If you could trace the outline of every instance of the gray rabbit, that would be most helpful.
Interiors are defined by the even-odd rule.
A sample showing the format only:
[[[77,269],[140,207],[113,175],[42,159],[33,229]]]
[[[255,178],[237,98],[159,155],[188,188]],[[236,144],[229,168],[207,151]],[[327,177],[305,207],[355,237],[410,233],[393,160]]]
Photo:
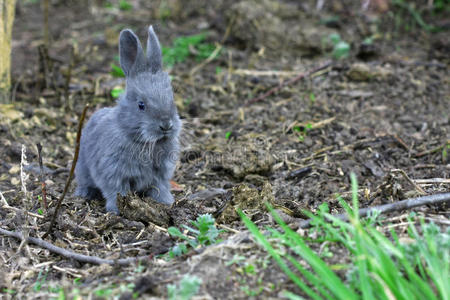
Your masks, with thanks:
[[[179,135],[181,128],[181,122],[174,103],[171,82],[168,74],[162,70],[162,56],[160,44],[151,25],[148,31],[147,50],[145,55],[138,37],[131,30],[125,29],[120,34],[119,42],[120,64],[126,76],[126,89],[114,107],[101,109],[94,113],[82,131],[79,159],[75,170],[77,185],[75,195],[91,199],[102,195],[106,200],[106,211],[118,214],[119,212],[116,201],[118,193],[125,195],[130,191],[140,193],[151,197],[162,204],[172,204],[174,199],[170,192],[170,180],[174,171],[179,152]]]

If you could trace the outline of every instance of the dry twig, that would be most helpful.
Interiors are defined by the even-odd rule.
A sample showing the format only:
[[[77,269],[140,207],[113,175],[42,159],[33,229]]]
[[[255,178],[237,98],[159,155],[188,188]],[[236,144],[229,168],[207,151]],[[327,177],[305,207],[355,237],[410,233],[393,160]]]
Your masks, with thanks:
[[[94,256],[90,256],[76,253],[54,245],[48,242],[38,238],[30,237],[28,235],[25,239],[21,232],[14,232],[10,231],[0,228],[0,233],[7,236],[14,237],[22,241],[26,240],[27,243],[32,243],[44,248],[52,252],[63,256],[69,258],[82,262],[86,263],[99,264],[120,265],[122,266],[131,264],[140,260],[146,259],[150,256],[143,256],[130,258],[118,259],[105,259],[98,257]]]
[[[47,200],[46,184],[44,178],[43,162],[42,157],[42,153],[41,155],[42,150],[42,146],[39,142],[35,145],[37,146],[39,163],[39,167],[40,171],[39,176],[39,180],[41,184],[42,195],[42,199],[44,206],[46,210],[48,209]]]
[[[260,101],[277,92],[283,88],[284,87],[292,84],[302,79],[322,70],[330,66],[331,65],[331,61],[326,61],[326,62],[318,67],[308,71],[307,72],[298,74],[297,76],[289,80],[281,82],[280,84],[272,88],[268,91],[254,98],[249,100],[244,106],[248,106],[256,102]]]
[[[427,193],[419,186],[410,178],[409,177],[404,170],[400,169],[394,169],[390,172],[400,173],[410,184],[414,186],[417,191],[422,195],[427,195]]]
[[[393,203],[372,207],[360,209],[359,211],[359,217],[364,217],[371,213],[376,211],[382,214],[390,212],[403,210],[425,205],[436,204],[450,202],[450,193],[444,193],[442,194],[438,194],[408,199]],[[304,229],[311,227],[312,218],[307,220],[303,220],[298,223],[299,227]],[[348,214],[345,213],[343,214],[334,215],[334,217],[343,221],[348,221],[349,219]]]
[[[82,114],[79,121],[77,133],[76,144],[75,152],[71,168],[63,193],[59,199],[54,213],[47,231],[43,236],[43,238],[47,237],[52,231],[53,226],[57,217],[59,210],[67,192],[73,178],[73,176],[79,153],[81,135],[83,124],[87,110],[89,106],[87,103],[83,110]]]

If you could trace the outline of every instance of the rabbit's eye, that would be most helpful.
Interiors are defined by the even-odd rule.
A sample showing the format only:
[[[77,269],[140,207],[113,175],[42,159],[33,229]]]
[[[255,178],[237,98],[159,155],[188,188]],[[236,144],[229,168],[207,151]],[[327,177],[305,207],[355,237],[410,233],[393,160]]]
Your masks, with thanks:
[[[145,111],[145,103],[143,101],[139,101],[138,104],[139,109],[143,111],[144,109]]]

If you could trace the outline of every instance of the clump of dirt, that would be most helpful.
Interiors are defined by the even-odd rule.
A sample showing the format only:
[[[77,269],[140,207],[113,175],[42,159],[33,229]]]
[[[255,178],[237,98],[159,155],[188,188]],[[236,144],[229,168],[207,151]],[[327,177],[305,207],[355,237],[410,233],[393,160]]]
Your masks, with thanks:
[[[270,145],[266,140],[266,136],[254,133],[250,133],[237,137],[235,141],[234,141],[233,137],[231,142],[226,144],[226,147],[219,152],[222,159],[211,167],[217,169],[223,168],[228,173],[237,179],[242,179],[248,175],[268,175],[275,160],[270,150]]]
[[[146,224],[153,223],[160,226],[169,226],[170,222],[170,207],[164,204],[159,203],[148,197],[146,198],[142,198],[137,195],[133,194],[129,194],[123,198],[121,195],[118,195],[117,202],[119,210],[123,215],[126,219],[142,222]]]
[[[233,196],[231,200],[223,211],[218,219],[218,222],[228,224],[240,219],[237,211],[240,210],[252,216],[256,214],[260,214],[266,211],[265,203],[269,203],[273,205],[274,201],[274,198],[271,185],[269,182],[265,182],[261,189],[253,188],[245,183],[240,184],[236,186],[232,189]]]
[[[357,81],[365,81],[373,79],[374,80],[387,80],[392,77],[393,73],[390,66],[370,66],[369,64],[361,63],[355,63],[350,66],[350,68],[347,72],[347,76],[352,80]]]

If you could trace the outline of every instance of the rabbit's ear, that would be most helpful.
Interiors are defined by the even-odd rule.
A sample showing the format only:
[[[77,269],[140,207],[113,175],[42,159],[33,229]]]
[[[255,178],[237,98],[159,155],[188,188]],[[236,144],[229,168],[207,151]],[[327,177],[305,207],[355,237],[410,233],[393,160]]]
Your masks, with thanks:
[[[130,29],[126,29],[121,31],[119,41],[120,65],[126,76],[129,76],[133,67],[137,65],[139,60],[143,56],[143,52],[141,44],[137,36]]]
[[[147,58],[149,62],[150,68],[153,73],[155,73],[161,70],[162,70],[162,54],[160,44],[158,39],[153,29],[153,26],[149,26],[148,32],[147,49]]]

